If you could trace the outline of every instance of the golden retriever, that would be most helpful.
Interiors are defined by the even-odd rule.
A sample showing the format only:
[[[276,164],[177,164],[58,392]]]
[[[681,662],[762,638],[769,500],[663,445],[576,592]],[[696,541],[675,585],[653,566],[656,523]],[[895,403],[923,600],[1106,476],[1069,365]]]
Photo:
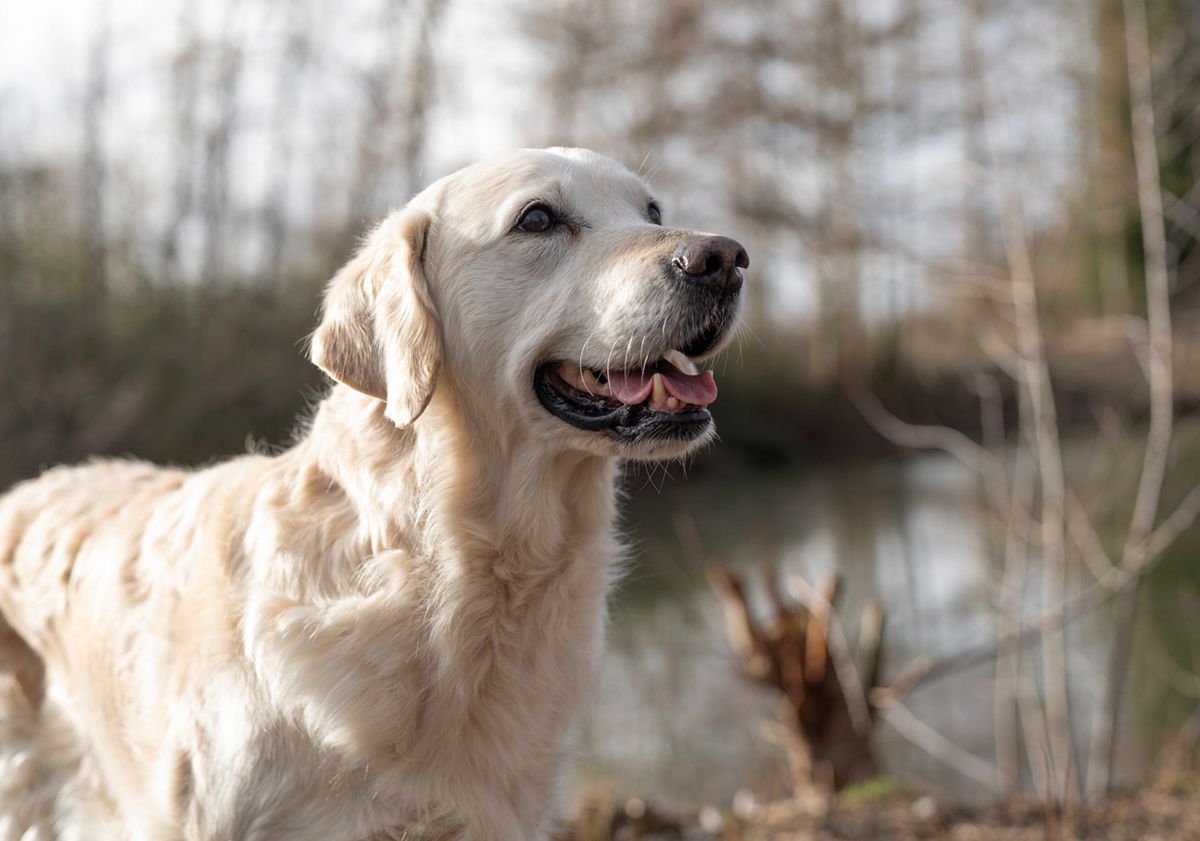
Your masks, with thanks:
[[[552,818],[572,723],[602,648],[606,594],[620,548],[614,534],[615,461],[680,457],[712,437],[713,375],[692,366],[724,346],[738,313],[746,253],[734,240],[661,225],[659,206],[643,181],[614,161],[583,149],[524,150],[461,170],[433,184],[381,224],[328,286],[310,357],[336,382],[295,445],[277,456],[247,455],[197,471],[115,460],[50,470],[0,500],[0,839],[314,839],[456,839],[522,841],[543,837]]]

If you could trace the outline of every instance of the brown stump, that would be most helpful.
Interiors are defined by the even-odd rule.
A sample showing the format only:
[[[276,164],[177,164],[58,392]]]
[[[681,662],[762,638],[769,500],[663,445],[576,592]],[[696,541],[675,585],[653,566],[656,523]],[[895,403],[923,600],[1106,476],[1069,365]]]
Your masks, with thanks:
[[[802,583],[802,604],[785,596],[775,567],[764,568],[763,582],[774,614],[763,621],[756,621],[748,608],[743,574],[722,566],[709,569],[709,581],[723,607],[727,634],[740,663],[740,670],[748,680],[773,688],[781,694],[780,720],[771,739],[785,750],[795,795],[805,800],[827,801],[834,792],[877,775],[877,767],[870,743],[872,717],[866,696],[878,677],[883,610],[877,601],[869,603],[862,612],[856,648],[852,653],[836,618],[837,578],[830,576],[815,590]]]

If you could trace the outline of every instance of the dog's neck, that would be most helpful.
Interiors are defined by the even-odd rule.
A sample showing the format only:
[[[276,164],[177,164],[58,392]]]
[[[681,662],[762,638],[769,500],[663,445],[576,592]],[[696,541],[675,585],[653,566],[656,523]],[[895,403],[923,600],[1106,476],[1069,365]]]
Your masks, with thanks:
[[[551,450],[542,443],[505,429],[510,425],[468,414],[451,388],[440,391],[421,418],[409,428],[399,429],[383,415],[383,402],[339,384],[321,404],[312,423],[322,434],[307,436],[313,464],[342,488],[353,504],[372,554],[399,548],[426,555],[451,555],[487,567],[498,577],[538,577],[559,571],[582,548],[611,544],[615,505],[613,488],[615,467],[613,459],[574,451]]]

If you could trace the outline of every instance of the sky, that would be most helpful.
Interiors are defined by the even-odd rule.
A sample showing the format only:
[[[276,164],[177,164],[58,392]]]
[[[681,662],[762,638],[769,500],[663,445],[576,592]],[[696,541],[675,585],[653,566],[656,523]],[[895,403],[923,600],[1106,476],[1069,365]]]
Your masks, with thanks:
[[[163,65],[175,45],[178,4],[157,0],[40,0],[36,3],[2,0],[0,7],[0,110],[6,137],[23,147],[36,146],[42,154],[71,153],[77,145],[76,126],[80,92],[86,73],[90,34],[106,23],[115,44],[113,81],[122,91],[119,116],[109,122],[113,144],[119,147],[157,117],[151,100]],[[511,118],[521,104],[504,80],[515,77],[521,57],[509,0],[450,1],[437,44],[448,70],[443,99],[435,114],[430,157],[431,180],[452,167],[522,144],[519,127]],[[355,54],[355,27],[368,28],[371,22],[335,13],[336,2],[313,0],[314,13],[321,16],[321,28],[343,27],[346,55]],[[242,26],[249,33],[270,23],[266,3],[243,2]],[[195,7],[210,19],[210,29],[221,25],[212,19],[223,4],[199,3]]]

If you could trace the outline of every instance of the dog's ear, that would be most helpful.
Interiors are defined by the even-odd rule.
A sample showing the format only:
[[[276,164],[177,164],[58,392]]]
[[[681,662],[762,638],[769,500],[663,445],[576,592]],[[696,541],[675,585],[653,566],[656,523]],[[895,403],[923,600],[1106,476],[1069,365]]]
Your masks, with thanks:
[[[423,252],[431,216],[423,210],[408,209],[390,216],[370,234],[359,251],[327,285],[321,321],[311,340],[311,360],[335,380],[386,402],[385,415],[399,427],[408,426],[421,415],[433,395],[443,358],[441,329],[423,268]]]

